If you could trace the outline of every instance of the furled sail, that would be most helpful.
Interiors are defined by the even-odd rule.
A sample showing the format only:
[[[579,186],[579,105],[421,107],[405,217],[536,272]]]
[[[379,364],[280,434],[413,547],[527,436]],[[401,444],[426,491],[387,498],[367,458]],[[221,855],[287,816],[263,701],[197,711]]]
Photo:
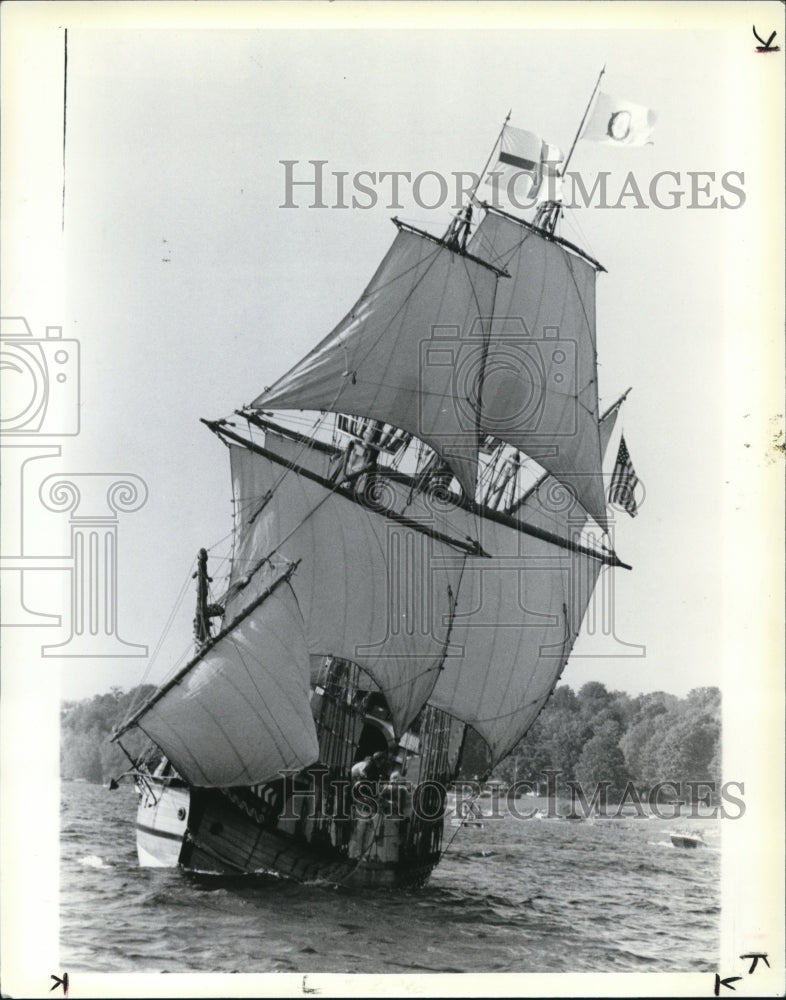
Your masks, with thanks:
[[[345,319],[311,352],[251,405],[256,408],[326,410],[373,418],[408,431],[429,444],[451,467],[468,497],[474,498],[478,443],[476,383],[485,337],[485,323],[492,314],[498,271],[419,232],[402,227],[368,287]]]
[[[491,521],[484,522],[483,549],[492,553],[492,559],[467,558],[451,634],[450,650],[428,702],[473,726],[489,745],[495,763],[507,755],[529,728],[562,672],[575,641],[602,564],[594,558],[581,553],[571,553]]]
[[[606,527],[606,508],[601,473],[601,455],[599,439],[595,332],[595,285],[596,265],[583,255],[569,251],[564,243],[505,213],[489,208],[469,244],[475,254],[507,270],[511,278],[498,284],[482,386],[481,430],[521,449],[566,485],[601,526]]]
[[[224,787],[261,783],[276,777],[283,768],[299,770],[318,759],[319,749],[309,698],[309,657],[301,614],[289,584],[279,572],[279,584],[267,580],[272,592],[260,600],[230,632],[226,633],[160,691],[124,728],[136,725],[159,746],[183,778],[195,786]]]
[[[300,473],[259,452],[232,445],[231,460],[236,507],[235,548],[225,613],[227,621],[248,605],[267,584],[268,565],[301,560],[290,582],[302,614],[309,653],[341,657],[357,663],[376,681],[388,701],[397,732],[403,732],[425,702],[443,658],[466,551],[442,540],[444,526],[420,499],[415,498],[406,519],[393,520],[383,515],[387,483],[377,482],[358,499],[305,473]]]

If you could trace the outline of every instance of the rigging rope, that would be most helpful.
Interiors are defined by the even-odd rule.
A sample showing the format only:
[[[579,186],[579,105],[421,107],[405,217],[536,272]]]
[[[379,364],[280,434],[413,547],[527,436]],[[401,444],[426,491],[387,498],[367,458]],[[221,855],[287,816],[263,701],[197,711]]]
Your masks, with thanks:
[[[174,603],[154,649],[149,659],[138,685],[140,687],[146,683],[163,645],[172,627],[176,616],[179,611],[184,599],[190,582],[192,578],[192,570],[190,566],[177,597]],[[127,709],[121,724],[125,724],[143,699],[142,692],[138,691]]]

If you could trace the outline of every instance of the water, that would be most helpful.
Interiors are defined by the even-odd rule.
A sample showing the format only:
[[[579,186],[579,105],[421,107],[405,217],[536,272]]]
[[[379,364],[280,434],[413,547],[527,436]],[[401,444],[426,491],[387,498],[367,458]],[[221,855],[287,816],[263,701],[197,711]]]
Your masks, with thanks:
[[[350,890],[318,884],[302,885],[266,876],[238,878],[199,877],[176,871],[138,868],[134,837],[136,795],[129,785],[116,791],[81,783],[67,783],[62,807],[61,960],[69,972],[349,972],[714,972],[718,965],[720,906],[720,823],[709,821],[680,821],[678,826],[701,830],[708,846],[694,850],[676,849],[669,842],[669,821],[634,819],[585,821],[488,820],[483,828],[446,829],[447,838],[457,836],[425,889],[399,892]]]

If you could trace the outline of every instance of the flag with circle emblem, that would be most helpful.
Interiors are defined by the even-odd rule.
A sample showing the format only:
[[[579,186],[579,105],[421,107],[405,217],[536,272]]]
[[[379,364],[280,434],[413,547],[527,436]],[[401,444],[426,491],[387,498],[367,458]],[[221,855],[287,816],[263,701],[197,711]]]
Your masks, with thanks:
[[[582,139],[613,145],[632,146],[641,146],[652,144],[652,135],[657,119],[656,113],[649,108],[600,92],[592,113],[581,135]]]

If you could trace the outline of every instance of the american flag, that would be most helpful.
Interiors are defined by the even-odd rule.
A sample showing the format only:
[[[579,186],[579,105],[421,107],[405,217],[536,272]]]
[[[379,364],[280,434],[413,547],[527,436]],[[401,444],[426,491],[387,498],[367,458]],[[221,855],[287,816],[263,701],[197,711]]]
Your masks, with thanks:
[[[634,469],[624,438],[621,436],[619,449],[609,488],[609,503],[625,510],[630,516],[635,517],[637,513],[637,505],[634,492],[639,481]]]

